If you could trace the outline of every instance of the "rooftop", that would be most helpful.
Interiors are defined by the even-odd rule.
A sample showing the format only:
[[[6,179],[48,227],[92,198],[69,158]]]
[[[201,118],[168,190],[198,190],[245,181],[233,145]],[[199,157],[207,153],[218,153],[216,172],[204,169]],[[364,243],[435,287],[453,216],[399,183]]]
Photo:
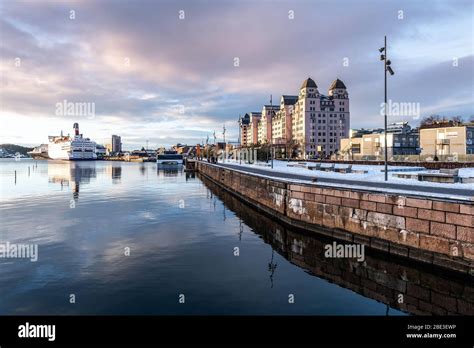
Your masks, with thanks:
[[[336,89],[346,89],[346,87],[344,83],[339,79],[336,79],[331,85],[329,89],[329,90]]]
[[[314,80],[309,77],[303,82],[303,83],[300,89],[301,89],[309,87],[313,88],[317,88],[317,86]]]
[[[298,96],[286,95],[282,95],[283,100],[285,105],[293,105],[297,102],[298,98]]]

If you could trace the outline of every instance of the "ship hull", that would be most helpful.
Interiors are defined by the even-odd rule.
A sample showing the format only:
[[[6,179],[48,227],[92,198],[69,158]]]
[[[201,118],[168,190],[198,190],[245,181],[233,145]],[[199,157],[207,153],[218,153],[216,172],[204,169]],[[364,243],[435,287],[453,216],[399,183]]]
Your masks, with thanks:
[[[76,161],[91,160],[97,160],[96,147],[96,143],[92,141],[88,138],[84,138],[79,132],[79,127],[78,123],[74,123],[74,131],[75,135],[73,137],[69,136],[63,136],[62,131],[60,136],[49,136],[48,155],[51,159],[56,160]]]
[[[47,153],[45,154],[33,154],[29,153],[27,154],[31,156],[31,158],[35,159],[44,160],[50,159],[50,158]]]
[[[56,160],[81,161],[86,160],[96,160],[97,156],[95,152],[95,143],[89,142],[62,142],[49,145],[48,155],[51,159]]]

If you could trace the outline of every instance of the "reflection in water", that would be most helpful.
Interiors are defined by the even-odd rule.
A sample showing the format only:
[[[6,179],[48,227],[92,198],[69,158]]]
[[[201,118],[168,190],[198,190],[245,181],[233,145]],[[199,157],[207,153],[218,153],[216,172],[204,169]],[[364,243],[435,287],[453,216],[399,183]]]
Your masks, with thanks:
[[[182,175],[183,171],[183,167],[182,165],[162,164],[157,164],[157,173],[158,175],[162,174],[163,176],[168,177],[178,176],[178,173]]]
[[[269,264],[268,265],[268,269],[270,273],[271,288],[272,287],[273,289],[273,279],[275,271],[277,267],[277,263],[275,262],[274,261],[274,249],[272,249],[271,260]]]
[[[190,180],[191,179],[195,179],[196,175],[197,174],[193,171],[187,171],[186,174],[186,181]]]
[[[91,179],[96,177],[96,165],[95,161],[83,161],[79,162],[71,161],[63,161],[59,162],[48,162],[48,174],[49,182],[54,183],[60,183],[62,189],[65,186],[71,186],[74,201],[79,199],[80,185],[83,183],[90,183]]]
[[[231,195],[208,179],[199,176],[216,196],[247,225],[277,252],[292,263],[300,267],[315,276],[326,280],[365,296],[386,304],[385,314],[388,315],[390,307],[411,313],[423,315],[432,314],[438,315],[455,314],[474,315],[474,282],[472,278],[455,274],[449,274],[445,271],[440,272],[425,265],[415,263],[372,251],[366,249],[366,255],[365,262],[361,263],[353,259],[341,258],[324,258],[324,246],[332,241],[323,235],[319,236],[288,228],[266,216],[256,212],[253,208]],[[273,261],[273,252],[268,268],[272,288],[277,265]],[[238,235],[242,233],[242,227]]]
[[[290,229],[257,212],[210,183],[185,175],[183,170],[156,170],[156,163],[145,163],[145,176],[140,163],[98,161],[94,162],[72,162],[38,161],[38,167],[28,175],[29,161],[0,160],[0,241],[38,244],[38,262],[34,263],[0,258],[0,314],[51,314],[214,315],[244,314],[273,315],[402,315],[407,313],[426,314],[474,314],[472,309],[474,289],[472,281],[454,278],[443,272],[438,273],[379,254],[367,254],[365,264],[343,259],[325,259],[323,253],[325,239]],[[78,295],[81,305],[71,306],[66,295],[73,289]],[[71,195],[80,193],[80,202],[72,210]],[[179,293],[186,293],[186,307],[176,301]],[[295,294],[296,302],[288,306],[288,294]],[[124,247],[130,247],[131,256],[124,256]],[[241,256],[236,257],[233,251],[238,245]],[[14,175],[15,170],[18,174],[16,186]],[[401,293],[404,301],[398,302]]]
[[[111,170],[112,170],[111,172],[112,182],[115,183],[119,183],[122,175],[122,168],[120,164],[120,162],[116,163],[113,163]]]
[[[140,171],[142,175],[145,175],[146,173],[147,168],[144,162],[143,161],[140,165]]]

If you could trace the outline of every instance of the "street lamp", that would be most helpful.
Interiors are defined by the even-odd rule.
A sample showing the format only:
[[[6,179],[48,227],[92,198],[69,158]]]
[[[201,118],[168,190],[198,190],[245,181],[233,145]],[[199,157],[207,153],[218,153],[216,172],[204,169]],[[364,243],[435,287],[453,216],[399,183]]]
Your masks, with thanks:
[[[274,166],[274,155],[273,138],[273,134],[272,132],[272,137],[270,141],[270,145],[271,163],[271,167],[273,170]],[[270,97],[270,112],[272,116],[272,125],[273,123],[275,114],[274,114],[273,110],[272,99],[272,94]],[[268,132],[267,133],[268,135]]]
[[[388,156],[387,139],[387,71],[393,76],[394,72],[391,66],[391,62],[387,56],[387,38],[385,35],[384,42],[384,47],[380,48],[378,52],[382,53],[379,60],[384,61],[384,103],[385,101],[384,108],[384,144],[385,148],[384,155],[385,177],[385,181],[388,181],[388,165],[387,160]]]

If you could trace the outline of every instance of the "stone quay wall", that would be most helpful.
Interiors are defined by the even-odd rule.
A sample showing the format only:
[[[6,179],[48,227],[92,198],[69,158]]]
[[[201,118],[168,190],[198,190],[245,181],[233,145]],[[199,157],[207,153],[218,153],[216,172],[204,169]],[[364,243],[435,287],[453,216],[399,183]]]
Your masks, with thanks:
[[[365,262],[359,262],[350,258],[325,258],[325,246],[330,242],[329,238],[311,233],[301,233],[293,228],[289,228],[270,216],[263,214],[255,214],[253,207],[232,194],[228,193],[223,187],[201,176],[207,187],[255,233],[261,236],[263,241],[271,245],[273,249],[290,262],[305,270],[309,273],[367,297],[389,305],[394,308],[417,315],[474,315],[474,280],[471,276],[456,272],[441,272],[428,266],[416,264],[410,260],[391,256],[381,252],[365,252]]]
[[[200,161],[197,165],[198,172],[220,185],[230,192],[262,211],[267,213],[294,227],[321,233],[346,242],[362,244],[374,249],[460,272],[474,275],[474,204],[431,198],[390,193],[384,194],[349,188],[337,188],[320,185],[316,183],[293,183],[279,179],[263,177],[226,168]]]

